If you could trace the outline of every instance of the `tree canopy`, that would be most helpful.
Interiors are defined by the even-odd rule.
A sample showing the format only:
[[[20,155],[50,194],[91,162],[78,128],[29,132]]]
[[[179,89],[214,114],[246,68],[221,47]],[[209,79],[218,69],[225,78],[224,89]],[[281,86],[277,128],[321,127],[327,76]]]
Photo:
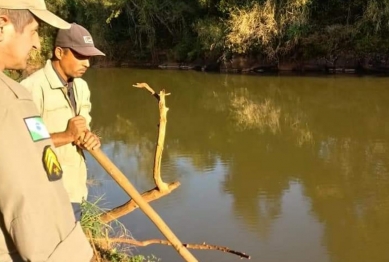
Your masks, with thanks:
[[[389,32],[389,0],[330,0],[326,1],[310,0],[138,0],[47,0],[49,8],[59,14],[70,22],[77,22],[90,30],[98,46],[104,50],[110,60],[117,61],[135,60],[158,62],[158,56],[162,53],[172,60],[180,62],[209,59],[217,60],[225,58],[232,54],[260,55],[274,61],[284,58],[305,58],[334,55],[334,53],[351,53],[355,55],[376,54],[387,54],[389,45],[386,36]],[[49,54],[52,38],[44,38],[43,55]]]

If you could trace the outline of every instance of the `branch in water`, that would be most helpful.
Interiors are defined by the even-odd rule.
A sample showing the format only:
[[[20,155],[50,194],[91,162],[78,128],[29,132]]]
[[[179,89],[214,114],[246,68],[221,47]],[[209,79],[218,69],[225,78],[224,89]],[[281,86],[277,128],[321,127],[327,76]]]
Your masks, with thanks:
[[[167,240],[157,239],[153,239],[142,241],[138,241],[133,239],[123,238],[111,238],[105,239],[101,238],[103,239],[92,239],[97,243],[102,244],[103,246],[107,245],[107,246],[112,243],[123,243],[132,245],[136,246],[140,246],[144,247],[153,244],[173,245]],[[251,259],[251,257],[245,253],[233,250],[227,247],[206,244],[205,242],[202,244],[187,244],[183,243],[183,247],[184,246],[189,249],[206,250],[216,250],[224,252],[233,254],[238,256],[241,258]]]

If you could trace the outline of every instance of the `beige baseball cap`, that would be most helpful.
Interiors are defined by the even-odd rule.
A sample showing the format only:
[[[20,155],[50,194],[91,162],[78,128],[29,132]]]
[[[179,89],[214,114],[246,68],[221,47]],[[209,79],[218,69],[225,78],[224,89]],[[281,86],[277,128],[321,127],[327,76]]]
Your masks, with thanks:
[[[70,24],[57,16],[51,12],[47,10],[46,5],[44,0],[0,0],[0,8],[7,9],[27,9],[33,14],[41,20],[54,27],[62,29],[66,29],[70,28]]]
[[[94,56],[105,56],[105,54],[95,47],[93,39],[90,33],[82,26],[72,22],[70,29],[62,29],[58,30],[58,33],[55,42],[55,47],[64,47],[69,48],[73,50],[82,55],[91,57]]]

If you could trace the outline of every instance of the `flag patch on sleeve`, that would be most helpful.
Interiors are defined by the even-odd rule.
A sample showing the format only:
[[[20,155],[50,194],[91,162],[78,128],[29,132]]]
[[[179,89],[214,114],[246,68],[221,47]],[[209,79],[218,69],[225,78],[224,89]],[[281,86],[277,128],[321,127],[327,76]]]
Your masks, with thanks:
[[[28,130],[33,141],[35,142],[46,139],[50,138],[50,135],[46,127],[43,122],[42,118],[38,116],[33,117],[25,118],[24,120]]]

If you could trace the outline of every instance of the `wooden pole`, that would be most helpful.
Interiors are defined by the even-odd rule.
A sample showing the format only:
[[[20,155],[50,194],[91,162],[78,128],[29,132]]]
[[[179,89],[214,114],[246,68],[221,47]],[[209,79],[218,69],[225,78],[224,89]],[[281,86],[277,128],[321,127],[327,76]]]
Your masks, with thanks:
[[[175,235],[161,218],[154,210],[142,197],[136,189],[126,177],[112,162],[100,149],[93,149],[88,151],[96,160],[119,185],[137,204],[140,208],[150,219],[157,227],[166,238],[173,246],[176,250],[186,261],[191,262],[197,262],[197,260],[188,250]]]

